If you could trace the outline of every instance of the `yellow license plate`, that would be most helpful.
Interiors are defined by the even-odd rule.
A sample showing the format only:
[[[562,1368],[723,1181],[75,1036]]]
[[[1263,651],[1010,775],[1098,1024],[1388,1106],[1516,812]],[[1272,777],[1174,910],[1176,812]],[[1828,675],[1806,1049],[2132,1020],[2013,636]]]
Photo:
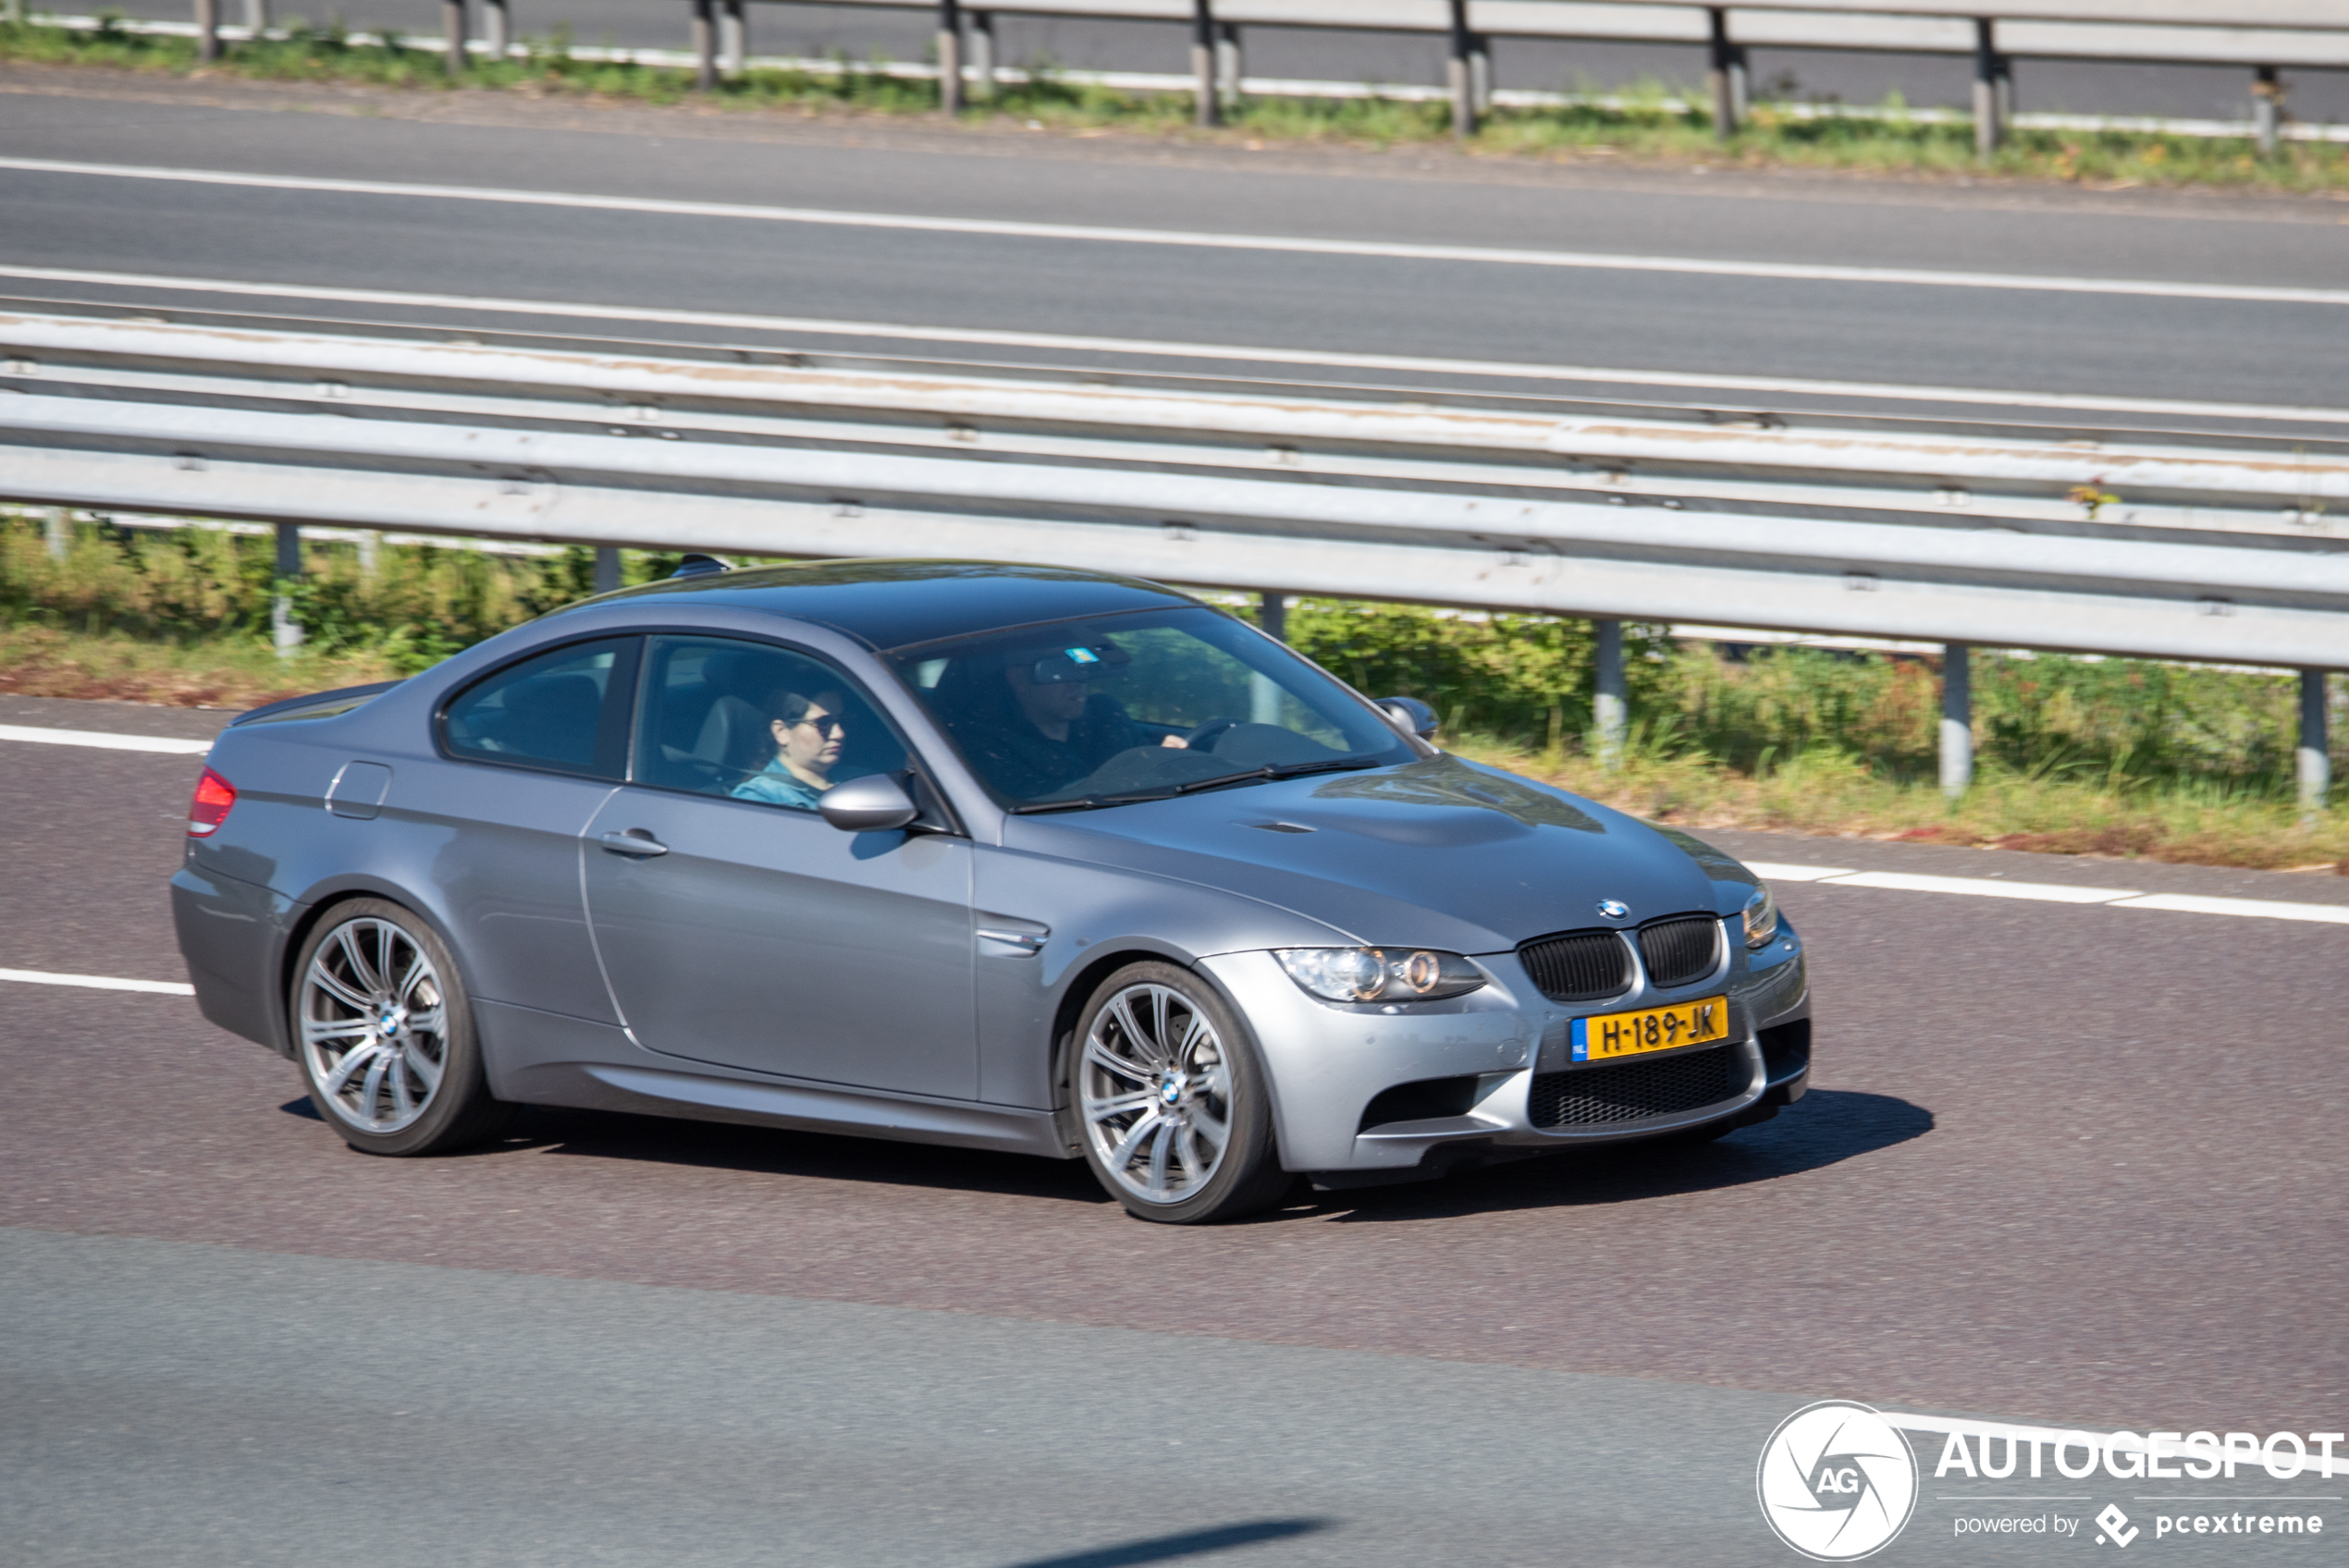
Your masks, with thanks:
[[[1669,1006],[1574,1020],[1571,1025],[1571,1060],[1576,1062],[1603,1060],[1669,1049],[1698,1043],[1724,1041],[1728,1037],[1728,1011],[1725,996]]]

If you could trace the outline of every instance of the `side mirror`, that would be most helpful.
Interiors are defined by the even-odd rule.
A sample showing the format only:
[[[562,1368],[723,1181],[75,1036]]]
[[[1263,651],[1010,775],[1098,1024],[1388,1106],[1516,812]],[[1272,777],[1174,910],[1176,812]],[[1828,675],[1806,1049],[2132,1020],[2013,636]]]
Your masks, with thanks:
[[[1381,700],[1376,704],[1398,729],[1423,740],[1433,740],[1440,727],[1438,716],[1429,704],[1418,699],[1407,696],[1397,696]]]
[[[846,832],[888,831],[904,827],[918,816],[918,809],[895,778],[886,774],[873,774],[838,783],[821,795],[818,812],[830,826]]]

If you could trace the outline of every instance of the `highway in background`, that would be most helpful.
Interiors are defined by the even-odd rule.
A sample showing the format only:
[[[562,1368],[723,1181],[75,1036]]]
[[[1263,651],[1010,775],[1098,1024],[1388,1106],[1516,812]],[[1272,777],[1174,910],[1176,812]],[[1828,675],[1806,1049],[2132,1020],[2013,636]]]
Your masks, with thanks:
[[[2228,119],[2247,117],[2249,72],[2244,68],[2028,60],[2019,63],[2020,103],[2026,110]],[[1969,106],[1972,60],[1961,55],[1921,55],[1754,48],[1750,66],[1757,90],[1766,94],[1874,104],[1897,92],[1912,106]],[[1248,72],[1251,77],[1322,81],[1438,84],[1444,80],[1444,41],[1436,36],[1252,27],[1245,31]],[[1503,38],[1495,42],[1496,85],[1514,89],[1601,91],[1654,83],[1683,90],[1703,87],[1706,58],[1699,46]],[[925,60],[933,53],[936,9],[891,10],[801,4],[749,5],[752,47],[756,54],[804,58]],[[1073,69],[1183,73],[1190,69],[1187,24],[1004,16],[996,20],[999,55],[1005,64],[1048,63]],[[688,47],[688,6],[681,0],[513,0],[514,26],[525,36],[546,39],[562,25],[580,44],[679,50]],[[332,11],[354,29],[437,36],[443,23],[437,0],[355,0]],[[2292,72],[2292,108],[2301,118],[2331,122],[2349,114],[2349,71]],[[181,21],[191,14],[184,0],[129,0],[118,8],[129,17]],[[277,0],[275,14],[281,21],[324,8]],[[232,6],[223,19],[242,20]]]
[[[1083,142],[1036,147],[1013,134],[895,149],[886,128],[767,141],[732,118],[621,118],[603,135],[552,125],[425,123],[364,115],[287,112],[24,91],[0,95],[0,154],[97,165],[809,209],[854,215],[1051,223],[1080,231],[1037,237],[371,193],[0,168],[0,264],[840,321],[1637,370],[2338,407],[2349,392],[2341,303],[2258,297],[2273,288],[2337,291],[2349,276],[2349,234],[2328,203],[2188,199],[2169,202],[1848,182],[1724,180],[1717,195],[1702,176],[1603,184],[1535,169],[1483,176],[1466,159],[1394,172],[1366,157],[1324,173],[1250,170],[1239,155],[1204,165],[1124,143],[1094,157]],[[1574,253],[1605,264],[1568,268],[1415,254],[1423,246]],[[1296,241],[1289,250],[1124,241],[1099,228]],[[92,288],[0,280],[18,299],[94,297]],[[1371,249],[1367,255],[1315,252],[1324,240]],[[1883,271],[1856,282],[1830,269]]]

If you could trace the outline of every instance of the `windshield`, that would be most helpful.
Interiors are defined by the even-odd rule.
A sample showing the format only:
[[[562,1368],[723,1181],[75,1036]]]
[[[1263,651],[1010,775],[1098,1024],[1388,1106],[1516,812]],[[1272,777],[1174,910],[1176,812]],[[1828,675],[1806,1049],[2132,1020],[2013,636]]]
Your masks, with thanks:
[[[1076,810],[1303,773],[1410,762],[1420,751],[1350,692],[1279,644],[1224,615],[1199,606],[1075,619],[904,649],[889,660],[994,795],[1015,811]]]

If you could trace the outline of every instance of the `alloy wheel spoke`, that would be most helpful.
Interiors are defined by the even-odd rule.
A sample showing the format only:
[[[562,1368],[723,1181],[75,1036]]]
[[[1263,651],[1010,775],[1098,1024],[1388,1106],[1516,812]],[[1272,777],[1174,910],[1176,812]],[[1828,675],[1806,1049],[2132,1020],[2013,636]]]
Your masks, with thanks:
[[[437,1090],[442,1075],[441,1064],[435,1061],[411,1041],[401,1049],[401,1060],[408,1075],[421,1086],[427,1099]]]
[[[375,954],[373,966],[375,974],[384,986],[386,995],[396,1000],[403,993],[391,986],[391,977],[400,971],[395,962],[396,943],[399,934],[395,928],[385,923],[375,925]]]
[[[416,951],[392,993],[393,999],[406,1005],[420,983],[431,977],[431,969],[422,951]]]
[[[388,1068],[390,1058],[388,1053],[378,1049],[371,1058],[359,1096],[358,1109],[363,1119],[372,1126],[382,1120],[377,1110],[384,1082]]]
[[[1199,1109],[1195,1109],[1188,1122],[1189,1129],[1196,1139],[1202,1141],[1211,1145],[1211,1161],[1220,1158],[1228,1141],[1229,1133],[1228,1124]]]
[[[1174,1120],[1162,1118],[1158,1121],[1156,1133],[1152,1140],[1148,1168],[1148,1185],[1153,1195],[1166,1192],[1166,1175],[1170,1149],[1177,1129]]]
[[[407,1068],[405,1052],[387,1053],[386,1081],[391,1092],[395,1119],[404,1122],[412,1116],[416,1108],[409,1088],[410,1076]]]
[[[344,982],[327,968],[322,953],[312,964],[309,979],[312,984],[341,1004],[364,1013],[372,1013],[374,1006],[373,998]]]
[[[444,1032],[444,1014],[439,1008],[436,1007],[426,1011],[410,1013],[405,1023],[409,1035],[428,1035],[439,1037]]]
[[[1125,1171],[1140,1144],[1162,1121],[1157,1109],[1153,1109],[1127,1128],[1109,1156],[1107,1162],[1112,1170],[1121,1173]]]
[[[1157,1101],[1157,1094],[1149,1090],[1139,1090],[1103,1098],[1086,1097],[1084,1104],[1087,1119],[1096,1122],[1106,1121],[1123,1115],[1150,1110]]]
[[[1147,1066],[1156,1067],[1161,1064],[1159,1041],[1147,1031],[1135,1016],[1127,996],[1122,995],[1113,1000],[1111,1010],[1125,1037],[1125,1044],[1135,1060]]]
[[[340,1095],[355,1072],[373,1062],[382,1054],[384,1047],[380,1040],[372,1035],[343,1056],[326,1075],[322,1083],[323,1089],[329,1096]]]
[[[1176,1061],[1187,1071],[1195,1072],[1200,1071],[1199,1051],[1203,1045],[1211,1051],[1218,1043],[1212,1027],[1200,1013],[1194,1011],[1175,1055]]]
[[[1119,1057],[1097,1037],[1088,1044],[1084,1058],[1086,1063],[1107,1072],[1138,1083],[1149,1083],[1154,1075],[1146,1066]]]
[[[304,1019],[301,1023],[305,1041],[314,1044],[333,1041],[354,1035],[363,1035],[372,1033],[375,1026],[374,1021],[363,1017],[336,1021]]]
[[[362,992],[371,998],[384,994],[384,983],[362,953],[354,934],[355,922],[338,929],[336,934],[337,945],[344,955],[352,979]]]

